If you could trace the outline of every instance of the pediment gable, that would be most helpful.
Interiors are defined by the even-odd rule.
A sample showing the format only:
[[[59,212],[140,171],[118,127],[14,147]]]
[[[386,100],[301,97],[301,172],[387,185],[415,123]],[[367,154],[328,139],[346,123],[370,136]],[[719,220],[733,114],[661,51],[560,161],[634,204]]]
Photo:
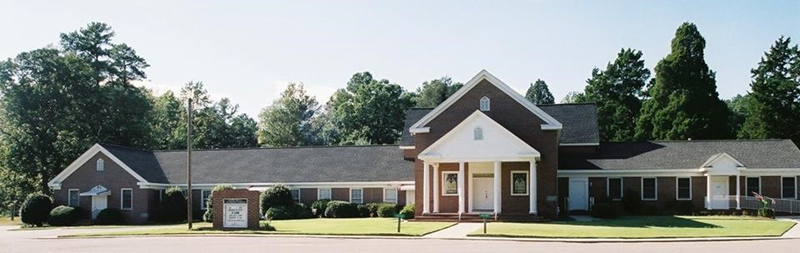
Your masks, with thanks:
[[[734,173],[738,173],[738,171],[746,169],[746,166],[727,153],[719,153],[712,156],[701,166],[701,170],[706,172],[709,174],[718,174],[725,175]]]

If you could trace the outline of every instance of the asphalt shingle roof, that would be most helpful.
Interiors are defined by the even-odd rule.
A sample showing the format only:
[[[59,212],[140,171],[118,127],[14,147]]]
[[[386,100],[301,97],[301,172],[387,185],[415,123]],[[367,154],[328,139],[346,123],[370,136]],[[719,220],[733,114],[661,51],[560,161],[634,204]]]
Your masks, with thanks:
[[[400,141],[399,142],[400,146],[414,146],[413,138],[409,131],[410,127],[434,109],[432,108],[411,108],[407,113]]]
[[[386,146],[348,146],[272,148],[197,150],[192,152],[192,183],[280,183],[303,182],[359,182],[382,181],[414,181],[413,162],[403,159],[402,151],[396,145]],[[102,144],[104,147],[147,180],[154,183],[182,183],[186,181],[186,151],[147,151]]]
[[[800,168],[800,149],[790,140],[695,140],[693,141],[657,141],[635,142],[619,142],[601,143],[597,151],[593,154],[568,154],[562,153],[559,157],[559,169],[597,169],[630,170],[663,169],[693,169],[700,168],[710,157],[725,152],[749,169],[770,168],[776,169],[787,168]]]

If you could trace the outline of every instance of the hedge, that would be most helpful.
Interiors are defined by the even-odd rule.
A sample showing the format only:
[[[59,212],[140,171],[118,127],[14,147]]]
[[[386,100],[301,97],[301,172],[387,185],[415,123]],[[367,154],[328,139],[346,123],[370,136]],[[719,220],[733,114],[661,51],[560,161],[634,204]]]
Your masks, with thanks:
[[[288,208],[294,206],[294,201],[292,197],[291,192],[286,186],[278,185],[273,187],[261,194],[260,201],[261,212],[264,213],[268,210],[273,207],[284,207]]]
[[[313,201],[311,205],[311,209],[314,210],[314,214],[318,217],[325,217],[325,215],[324,214],[328,204],[332,200],[328,199],[320,199],[320,200]]]
[[[165,190],[164,195],[161,200],[160,205],[159,220],[166,222],[181,222],[186,220],[187,212],[187,207],[186,198],[184,194],[184,191],[177,187],[170,187]]]
[[[271,220],[301,219],[312,218],[314,217],[314,215],[311,210],[311,209],[302,204],[295,204],[288,207],[283,206],[273,207],[270,208],[266,211],[264,216]]]
[[[400,212],[400,214],[404,215],[404,218],[407,219],[412,219],[414,218],[415,210],[414,204],[407,204]]]
[[[26,224],[36,226],[42,226],[44,222],[48,221],[49,216],[52,206],[52,200],[47,196],[39,193],[35,193],[29,195],[23,203],[20,211],[21,221]]]
[[[81,209],[62,205],[57,207],[50,211],[49,215],[48,224],[52,226],[70,226],[75,224],[80,218],[80,210]]]
[[[327,206],[325,213],[325,217],[332,218],[348,218],[359,217],[359,211],[357,205],[353,204],[343,201],[330,201]]]
[[[95,224],[100,225],[116,225],[123,224],[123,219],[120,210],[113,208],[108,208],[101,211],[97,216],[95,220]]]

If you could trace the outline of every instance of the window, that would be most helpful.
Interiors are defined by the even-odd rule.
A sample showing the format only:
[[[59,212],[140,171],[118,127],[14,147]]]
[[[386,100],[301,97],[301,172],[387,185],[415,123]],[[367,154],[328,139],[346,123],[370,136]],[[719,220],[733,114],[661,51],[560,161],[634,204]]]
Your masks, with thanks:
[[[295,203],[299,203],[300,201],[300,190],[298,189],[290,189],[293,200]]]
[[[350,202],[353,203],[363,203],[363,189],[351,189],[350,194]]]
[[[68,192],[68,206],[77,207],[79,207],[79,189],[70,189]]]
[[[677,178],[676,186],[677,190],[677,199],[680,200],[690,200],[692,199],[691,182],[691,178],[686,177],[688,178]]]
[[[796,188],[797,190],[796,178],[794,177],[783,177],[782,180],[782,198],[789,199],[793,199],[797,198],[796,194],[797,192]]]
[[[329,188],[320,188],[318,194],[318,199],[331,199],[331,189]]]
[[[388,189],[384,189],[384,202],[391,203],[395,203],[395,205],[398,201],[398,193],[396,188],[386,188]]]
[[[523,196],[528,195],[528,171],[512,171],[511,174],[511,196]]]
[[[642,199],[645,200],[656,200],[657,198],[657,189],[656,182],[657,182],[656,178],[642,178]]]
[[[481,128],[479,127],[478,127],[474,129],[474,140],[483,140],[483,132]]]
[[[207,210],[209,200],[210,202],[211,200],[209,199],[211,195],[211,190],[202,190],[201,193],[201,210]]]
[[[608,197],[612,199],[613,200],[621,200],[623,196],[623,183],[622,178],[608,178],[607,183],[608,183],[607,192]]]
[[[443,175],[442,180],[442,196],[457,196],[458,194],[458,173],[456,172],[443,172],[442,175]]]
[[[102,159],[98,159],[96,162],[96,171],[104,171],[104,160]]]
[[[480,110],[483,111],[490,111],[490,100],[488,97],[484,96],[480,99]]]
[[[125,188],[121,189],[121,210],[132,210],[133,205],[132,190],[133,189],[128,188]]]
[[[749,196],[754,196],[754,192],[758,194],[760,194],[760,177],[747,177],[746,180],[746,187],[747,191],[746,195]]]

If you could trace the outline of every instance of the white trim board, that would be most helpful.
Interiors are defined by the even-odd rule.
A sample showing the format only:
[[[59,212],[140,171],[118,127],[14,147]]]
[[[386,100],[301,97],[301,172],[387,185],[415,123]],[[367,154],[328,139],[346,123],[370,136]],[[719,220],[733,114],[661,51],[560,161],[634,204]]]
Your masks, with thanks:
[[[484,69],[463,85],[464,86],[410,127],[410,133],[427,133],[430,129],[425,126],[460,99],[479,83],[484,80],[492,84],[515,100],[545,122],[541,127],[542,130],[558,130],[562,129],[562,124],[542,110],[526,99],[519,93]]]
[[[50,181],[47,186],[54,190],[61,190],[61,183],[73,173],[98,153],[102,153],[108,157],[136,179],[139,181],[139,184],[146,183],[144,184],[150,183],[142,177],[110,152],[104,148],[99,144],[95,144],[74,161],[65,169]]]

